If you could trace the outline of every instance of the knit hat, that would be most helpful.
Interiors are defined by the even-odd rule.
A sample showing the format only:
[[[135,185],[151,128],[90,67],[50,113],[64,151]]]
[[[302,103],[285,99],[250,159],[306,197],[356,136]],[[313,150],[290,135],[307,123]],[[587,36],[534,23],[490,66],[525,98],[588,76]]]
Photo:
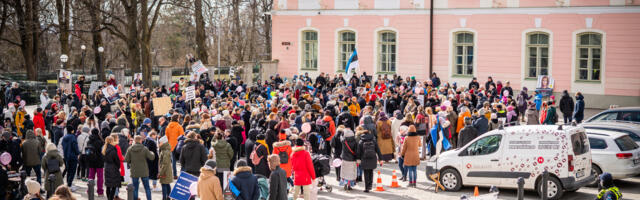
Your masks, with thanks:
[[[235,168],[244,167],[244,166],[248,166],[247,163],[247,161],[243,159],[239,159],[241,160],[236,161],[235,166]]]
[[[81,130],[82,133],[90,133],[91,129],[89,126],[83,126]]]
[[[150,118],[146,118],[144,119],[142,124],[151,124],[151,119]]]
[[[295,140],[295,145],[298,146],[303,146],[304,144],[304,140],[303,140],[299,138]]]
[[[157,141],[161,144],[169,142],[168,141],[168,140],[166,136],[164,136],[162,137]]]
[[[27,188],[29,194],[35,194],[39,193],[41,188],[40,184],[36,181],[29,179],[28,178],[25,182],[25,184]]]
[[[478,113],[481,115],[485,115],[486,114],[486,110],[483,108],[481,109],[480,109]]]
[[[265,140],[266,138],[267,137],[263,134],[258,134],[256,138],[258,140]]]
[[[207,160],[204,166],[204,168],[211,170],[214,170],[216,168],[217,164],[215,160],[211,159]]]
[[[46,150],[47,152],[52,150],[56,150],[57,149],[55,144],[51,143],[49,143],[48,145],[47,143]]]
[[[612,175],[610,173],[606,172],[602,173],[599,178],[601,182],[601,184],[604,188],[608,188],[613,186],[613,182]]]

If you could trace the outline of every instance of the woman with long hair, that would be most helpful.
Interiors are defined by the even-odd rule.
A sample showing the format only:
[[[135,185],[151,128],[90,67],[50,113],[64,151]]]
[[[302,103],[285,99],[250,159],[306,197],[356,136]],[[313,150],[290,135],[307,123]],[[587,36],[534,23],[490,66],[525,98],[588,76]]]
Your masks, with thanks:
[[[113,200],[116,195],[116,191],[121,185],[122,177],[120,173],[120,164],[121,162],[116,145],[118,145],[118,140],[117,135],[112,135],[105,138],[105,142],[102,149],[102,153],[104,156],[104,169],[105,181],[104,183],[107,188],[106,193],[108,200]]]

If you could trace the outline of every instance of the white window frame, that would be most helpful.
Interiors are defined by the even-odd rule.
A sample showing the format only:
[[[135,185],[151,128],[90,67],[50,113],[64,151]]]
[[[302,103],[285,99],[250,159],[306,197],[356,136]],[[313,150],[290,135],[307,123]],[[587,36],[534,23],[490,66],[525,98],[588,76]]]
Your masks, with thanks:
[[[537,78],[528,78],[527,76],[528,54],[527,47],[528,39],[528,35],[537,32],[545,33],[549,36],[548,51],[548,76],[553,76],[553,64],[554,52],[553,54],[554,46],[554,35],[552,31],[548,29],[540,28],[530,28],[532,29],[527,29],[522,32],[522,36],[521,49],[522,49],[521,56],[521,81],[523,87],[531,88],[535,88],[537,84]]]
[[[312,27],[305,27],[298,30],[298,48],[297,52],[298,56],[298,67],[297,67],[299,72],[309,72],[310,76],[316,74],[313,72],[319,72],[321,65],[321,58],[320,60],[321,54],[321,42],[320,44],[321,33],[318,28]],[[317,34],[317,56],[318,60],[317,63],[317,68],[315,69],[304,68],[303,66],[304,62],[303,47],[304,49],[304,32],[306,31],[315,31]]]
[[[581,32],[576,35],[576,52],[575,50],[576,58],[576,66],[574,69],[576,72],[576,80],[581,81],[597,82],[601,80],[602,76],[602,67],[600,67],[600,75],[596,81],[593,77],[593,61],[594,59],[592,55],[593,49],[600,49],[600,66],[602,66],[602,59],[603,55],[602,50],[603,49],[602,40],[603,34],[596,32]],[[580,49],[587,48],[588,50],[588,56],[586,59],[588,63],[587,66],[587,79],[579,79],[580,75],[580,60],[583,60],[579,57],[580,55]],[[593,45],[589,44],[585,45],[580,44],[581,42],[581,36],[589,34],[600,35],[600,45]]]
[[[543,75],[550,75],[550,63],[551,51],[550,45],[551,41],[551,36],[549,33],[540,31],[533,31],[525,34],[525,48],[523,49],[524,53],[524,63],[525,61],[524,70],[524,74],[526,79],[537,79],[537,76],[541,76],[541,68],[542,70],[541,63],[542,58],[541,51],[542,47],[547,49],[547,74]],[[531,55],[530,54],[530,48],[536,48],[536,76],[532,77],[529,73]],[[535,35],[537,34],[546,35],[548,39],[547,44],[531,44],[529,39],[531,35]]]
[[[376,55],[376,73],[385,74],[393,74],[397,73],[398,69],[398,61],[399,51],[398,53],[399,48],[398,47],[399,35],[397,31],[389,29],[386,29],[382,30],[376,31],[375,43],[376,47],[376,51],[374,52]],[[390,32],[395,34],[395,41],[393,44],[395,47],[395,67],[394,71],[386,70],[388,71],[382,71],[382,54],[381,41],[382,37],[380,36],[384,33],[388,33]],[[388,45],[393,45],[391,44],[385,44]],[[390,60],[389,63],[391,63]],[[387,53],[390,54],[392,53]]]
[[[606,72],[607,45],[607,34],[603,30],[588,28],[590,29],[581,29],[577,30],[572,33],[572,49],[571,54],[572,58],[571,79],[571,92],[581,92],[584,94],[590,94],[605,95],[605,84],[607,79]],[[593,32],[602,34],[601,43],[601,64],[600,81],[587,81],[577,80],[577,75],[578,67],[577,58],[578,50],[577,48],[579,41],[578,35],[587,32]]]
[[[452,37],[453,39],[452,44],[453,46],[451,54],[452,54],[451,58],[453,63],[453,67],[452,71],[455,76],[474,76],[475,72],[477,69],[475,68],[477,60],[476,57],[477,56],[476,51],[476,36],[474,32],[468,31],[457,31],[452,33]],[[463,46],[464,50],[462,55],[463,59],[462,58],[463,64],[463,73],[458,75],[457,71],[457,67],[458,63],[456,62],[457,58],[457,51],[456,51],[458,46]],[[466,59],[467,55],[467,47],[470,47],[469,46],[473,47],[472,70],[471,74],[464,73],[466,70],[467,63]],[[468,43],[457,43],[457,38],[458,34],[471,34],[473,37],[473,43],[470,44],[472,45],[468,45]]]
[[[344,32],[353,32],[355,35],[355,42],[354,40],[355,47],[357,50],[358,42],[358,34],[357,30],[350,28],[339,28],[341,29],[336,29],[335,34],[335,42],[336,40],[335,47],[335,69],[334,71],[338,73],[347,73],[342,69],[341,62],[341,51],[342,47],[341,34]],[[349,57],[351,54],[350,52]]]

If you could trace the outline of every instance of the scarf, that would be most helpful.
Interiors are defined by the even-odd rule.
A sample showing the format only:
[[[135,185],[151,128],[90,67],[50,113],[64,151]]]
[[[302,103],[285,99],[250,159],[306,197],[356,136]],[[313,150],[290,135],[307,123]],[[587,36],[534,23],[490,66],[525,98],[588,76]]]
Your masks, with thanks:
[[[268,154],[270,154],[269,147],[266,143],[266,141],[264,140],[256,140],[257,143],[264,145],[267,150]]]

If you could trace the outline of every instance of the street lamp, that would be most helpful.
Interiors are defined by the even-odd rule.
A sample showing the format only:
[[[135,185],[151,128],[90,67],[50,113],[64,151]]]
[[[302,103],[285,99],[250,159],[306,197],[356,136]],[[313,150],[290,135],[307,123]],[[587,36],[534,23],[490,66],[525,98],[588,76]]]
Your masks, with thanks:
[[[64,67],[62,68],[67,67],[65,66],[67,61],[68,61],[68,56],[66,54],[62,54],[60,57],[60,59],[63,64],[62,66]]]
[[[82,55],[81,60],[82,70],[83,74],[85,74],[85,70],[84,61],[86,46],[85,45],[81,45]]]
[[[98,57],[97,61],[98,63],[94,66],[96,66],[96,70],[98,74],[98,80],[100,81],[104,81],[104,72],[102,55],[104,51],[104,48],[101,46],[99,46],[97,50],[98,50]]]

